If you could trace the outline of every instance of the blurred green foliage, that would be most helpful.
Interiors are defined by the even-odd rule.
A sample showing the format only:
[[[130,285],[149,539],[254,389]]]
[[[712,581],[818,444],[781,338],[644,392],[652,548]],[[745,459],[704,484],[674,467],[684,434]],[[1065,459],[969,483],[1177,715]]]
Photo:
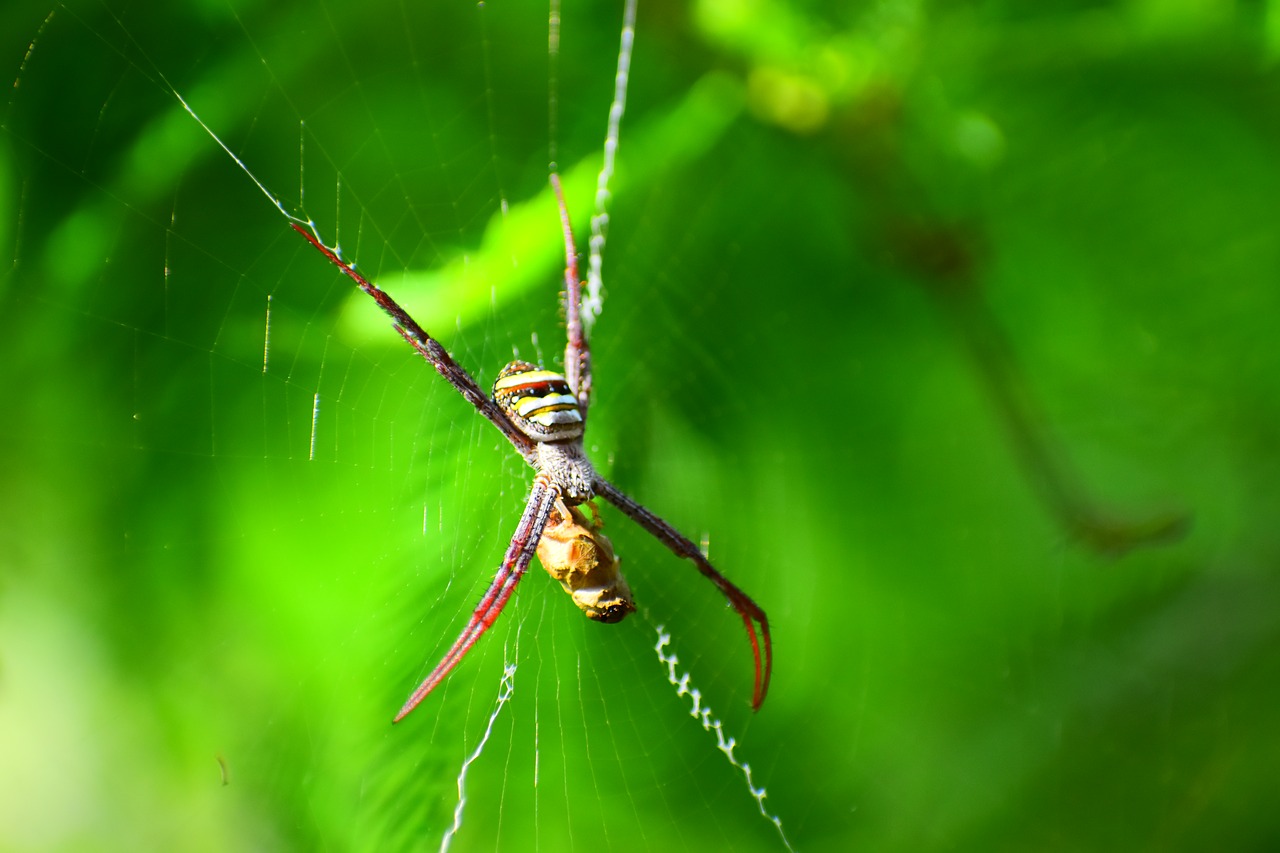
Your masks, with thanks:
[[[457,773],[488,727],[504,661],[518,664],[514,692],[467,777],[467,810],[454,849],[779,849],[781,839],[668,682],[653,650],[661,624],[797,849],[1265,849],[1280,840],[1273,790],[1280,656],[1280,351],[1274,334],[1280,306],[1280,3],[1219,0],[793,4],[756,0],[642,3],[610,225],[589,447],[605,475],[689,533],[770,613],[777,654],[771,697],[753,717],[747,644],[715,591],[615,513],[604,518],[644,613],[617,627],[588,624],[541,573],[532,571],[499,624],[437,694],[395,729],[388,719],[461,628],[518,518],[529,472],[318,254],[174,97],[177,91],[265,187],[406,303],[485,385],[512,353],[557,360],[560,244],[545,177],[552,158],[566,174],[581,246],[613,81],[619,4],[562,4],[561,55],[549,63],[546,8],[521,4],[19,2],[0,11],[12,87],[0,118],[0,390],[0,847],[7,849],[384,849],[434,847],[453,819]]]

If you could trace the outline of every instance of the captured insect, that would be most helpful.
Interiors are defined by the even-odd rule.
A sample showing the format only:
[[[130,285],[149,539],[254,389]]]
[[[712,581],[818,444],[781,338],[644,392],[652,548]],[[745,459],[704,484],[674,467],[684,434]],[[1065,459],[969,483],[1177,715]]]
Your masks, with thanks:
[[[714,568],[693,542],[598,474],[584,453],[583,440],[592,390],[591,355],[581,319],[581,287],[571,226],[558,175],[550,179],[558,202],[566,253],[564,300],[567,334],[563,375],[524,361],[511,361],[498,375],[490,398],[473,377],[390,296],[365,278],[296,222],[291,226],[343,272],[391,318],[395,330],[483,416],[493,423],[536,472],[526,505],[496,576],[453,646],[397,713],[395,723],[404,718],[447,676],[499,616],[535,553],[588,617],[601,622],[617,622],[636,609],[611,543],[602,532],[592,499],[602,496],[679,556],[691,561],[721,592],[743,620],[754,657],[753,709],[758,709],[766,698],[772,669],[771,637],[766,614],[750,597]],[[592,521],[577,508],[584,504],[591,506]]]
[[[600,532],[603,525],[593,503],[585,504],[591,509],[593,518],[589,521],[579,507],[566,505],[562,499],[557,499],[537,547],[537,555],[548,574],[559,582],[581,611],[592,620],[608,623],[618,622],[635,609],[630,589],[620,570],[620,559],[616,556],[611,542]]]

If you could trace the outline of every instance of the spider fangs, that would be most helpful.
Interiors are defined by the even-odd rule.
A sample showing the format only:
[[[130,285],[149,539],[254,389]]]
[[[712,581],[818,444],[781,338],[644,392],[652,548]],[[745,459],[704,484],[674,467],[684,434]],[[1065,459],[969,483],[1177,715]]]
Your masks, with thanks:
[[[391,319],[397,332],[479,412],[494,424],[537,472],[523,513],[495,577],[455,643],[395,716],[397,722],[415,708],[451,671],[498,617],[536,552],[546,568],[564,587],[587,616],[602,622],[617,622],[636,609],[609,540],[600,532],[600,521],[589,522],[578,506],[602,496],[678,556],[690,560],[698,571],[715,585],[743,620],[752,648],[754,664],[753,709],[759,709],[767,694],[773,662],[768,616],[753,600],[712,566],[697,545],[598,474],[582,450],[592,387],[590,348],[580,319],[581,289],[571,228],[558,176],[550,178],[558,202],[566,253],[564,302],[567,336],[563,375],[520,360],[510,363],[500,373],[489,398],[471,375],[394,300],[296,222],[291,226],[372,298]]]

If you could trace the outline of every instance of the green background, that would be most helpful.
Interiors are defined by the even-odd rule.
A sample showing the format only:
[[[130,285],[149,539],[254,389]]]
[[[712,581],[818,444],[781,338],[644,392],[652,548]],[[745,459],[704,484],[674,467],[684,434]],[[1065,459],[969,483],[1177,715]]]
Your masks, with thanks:
[[[549,159],[561,165],[583,249],[619,37],[617,3],[564,3],[559,60],[549,64],[546,7],[506,3],[7,3],[0,27],[7,76],[0,144],[0,849],[388,849],[436,846],[453,817],[458,772],[487,729],[505,662],[517,665],[513,692],[467,777],[467,807],[454,849],[779,849],[783,843],[654,655],[660,625],[797,850],[1261,849],[1280,842],[1274,806],[1280,654],[1280,346],[1280,4],[1223,0],[1095,2],[642,3],[605,261],[606,305],[594,332],[597,394],[587,444],[602,473],[692,536],[770,614],[776,651],[771,696],[753,716],[748,644],[714,589],[618,514],[602,511],[642,611],[618,627],[589,624],[535,567],[497,625],[442,688],[400,726],[388,720],[466,621],[518,519],[530,472],[315,251],[173,96],[177,91],[264,186],[400,299],[487,386],[513,353],[555,364],[563,334],[555,298],[562,249],[545,181]]]

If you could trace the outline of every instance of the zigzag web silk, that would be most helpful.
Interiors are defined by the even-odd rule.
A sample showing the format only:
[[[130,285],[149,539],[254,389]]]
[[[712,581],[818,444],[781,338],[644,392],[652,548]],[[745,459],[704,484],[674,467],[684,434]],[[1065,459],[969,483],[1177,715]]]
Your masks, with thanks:
[[[609,109],[601,166],[597,178],[588,246],[588,262],[582,306],[582,320],[588,331],[603,310],[602,263],[608,228],[609,182],[614,172],[626,99],[635,35],[637,0],[627,0],[624,9],[613,95]],[[793,849],[785,833],[780,817],[767,811],[765,787],[756,787],[750,765],[736,758],[737,741],[725,732],[723,723],[702,700],[701,692],[693,686],[689,672],[677,673],[678,657],[665,651],[673,639],[659,623],[655,651],[661,668],[678,696],[691,698],[691,715],[708,732],[715,736],[717,748],[740,774],[761,816],[776,828],[780,842],[788,851]],[[456,779],[457,798],[451,823],[441,834],[440,850],[446,850],[464,826],[468,770],[481,759],[497,721],[514,694],[518,665],[504,653],[504,665],[498,688],[484,732],[459,767]],[[180,106],[226,154],[288,222],[303,226],[321,243],[326,245],[313,219],[292,214],[280,199],[216,133],[159,70],[153,68],[155,75]],[[558,0],[552,0],[548,22],[548,50],[552,74],[550,101],[552,169],[557,168],[555,161],[556,82],[555,77],[560,38],[560,9]],[[318,389],[312,398],[308,459],[315,460],[317,434],[322,416],[322,399]],[[263,332],[262,373],[270,369],[272,296],[267,295]],[[22,64],[24,68],[53,12],[32,41]],[[540,763],[535,742],[535,788]],[[304,198],[305,187],[300,166],[300,202]],[[336,240],[331,249],[341,258],[341,248]],[[508,212],[505,195],[502,200],[503,213]]]

